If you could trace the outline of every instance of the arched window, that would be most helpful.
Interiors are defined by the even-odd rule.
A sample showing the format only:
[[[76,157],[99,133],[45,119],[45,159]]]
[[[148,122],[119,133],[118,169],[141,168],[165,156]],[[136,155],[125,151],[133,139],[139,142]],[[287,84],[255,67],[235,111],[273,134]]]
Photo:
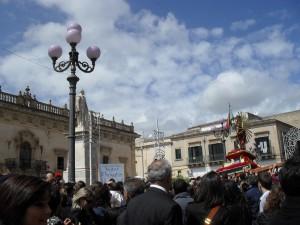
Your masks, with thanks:
[[[22,169],[27,169],[31,168],[31,152],[32,152],[30,144],[28,142],[24,142],[21,144],[20,151],[20,159],[19,157],[20,167]]]

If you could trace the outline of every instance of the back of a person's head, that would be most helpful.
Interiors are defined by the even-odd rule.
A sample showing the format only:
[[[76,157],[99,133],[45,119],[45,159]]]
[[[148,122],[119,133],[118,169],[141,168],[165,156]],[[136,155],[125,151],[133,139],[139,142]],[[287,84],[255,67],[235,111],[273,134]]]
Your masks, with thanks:
[[[124,187],[124,183],[121,181],[119,181],[115,184],[117,184],[117,190],[121,192],[123,192]]]
[[[257,176],[256,176],[252,174],[253,175],[249,175],[247,179],[248,184],[252,186],[257,186],[258,184],[258,180]]]
[[[265,171],[264,172],[260,172],[258,175],[258,181],[262,187],[268,190],[271,190],[272,186],[272,177],[270,173]]]
[[[84,187],[86,187],[86,186],[85,182],[80,180],[81,181],[77,181],[74,186],[73,189],[74,187],[74,194],[80,189]]]
[[[118,191],[119,188],[117,183],[115,182],[112,182],[108,183],[108,186],[110,190]]]
[[[202,202],[206,205],[205,206],[210,208],[223,203],[224,199],[224,189],[223,185],[219,176],[216,172],[212,171],[204,175],[202,178],[200,185],[197,187],[196,192],[194,197],[196,202]]]
[[[64,184],[64,188],[65,190],[68,195],[72,195],[74,191],[74,183],[72,183],[68,182]]]
[[[102,187],[103,185],[103,183],[99,181],[94,181],[92,185]]]
[[[53,171],[47,171],[46,176],[45,178],[47,182],[53,182],[55,179],[55,175]]]
[[[23,220],[26,212],[28,208],[36,203],[41,201],[45,201],[49,198],[51,186],[50,183],[46,182],[41,179],[37,177],[22,175],[8,175],[0,184],[0,218],[3,223],[7,225],[23,225]]]
[[[111,195],[107,184],[99,185],[95,185],[94,183],[91,188],[93,193],[94,199],[95,197],[95,202],[97,206],[106,207],[110,204],[110,201]]]
[[[240,188],[242,192],[244,192],[248,191],[249,187],[249,184],[247,182],[243,181],[240,183]]]
[[[124,191],[127,192],[127,196],[129,196],[129,198],[132,198],[140,194],[144,193],[145,189],[145,184],[143,180],[138,178],[129,178],[125,181],[124,186]]]
[[[88,202],[91,202],[95,200],[93,192],[88,188],[86,187],[82,187],[75,193],[74,193],[72,201],[72,208],[78,208],[83,207],[79,204],[81,204],[80,200],[83,199],[84,199]]]
[[[285,162],[279,173],[279,179],[283,190],[287,196],[300,196],[300,146],[300,142],[298,141],[296,145],[296,148],[293,156]]]
[[[160,160],[154,160],[148,167],[148,180],[152,183],[158,181],[163,181],[170,178],[171,176],[172,171],[171,166],[167,160],[162,159]]]
[[[241,173],[239,176],[240,180],[243,181],[247,179],[245,178],[247,178],[245,173]]]
[[[232,204],[241,203],[243,200],[243,195],[240,189],[236,183],[237,182],[235,182],[231,180],[227,180],[229,181],[224,181],[224,196],[225,204],[229,205]]]
[[[111,182],[115,183],[116,182],[114,178],[111,178],[107,181],[110,183]]]
[[[178,179],[174,180],[173,185],[174,193],[177,194],[184,192],[187,192],[188,184],[185,180],[181,178],[176,178]]]

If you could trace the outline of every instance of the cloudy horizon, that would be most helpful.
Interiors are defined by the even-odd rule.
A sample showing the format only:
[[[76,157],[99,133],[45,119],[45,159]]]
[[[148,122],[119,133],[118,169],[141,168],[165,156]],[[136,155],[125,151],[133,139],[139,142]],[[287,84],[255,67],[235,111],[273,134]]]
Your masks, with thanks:
[[[105,118],[110,119],[114,116],[119,123],[122,119],[127,124],[133,122],[136,132],[147,135],[151,134],[158,119],[160,129],[168,135],[184,131],[189,127],[225,118],[230,103],[235,113],[239,111],[249,112],[264,116],[299,109],[300,103],[299,73],[300,69],[300,46],[299,41],[300,25],[293,13],[286,13],[293,6],[286,5],[287,9],[267,9],[256,16],[250,13],[227,20],[226,24],[214,19],[215,24],[201,22],[192,24],[174,9],[155,10],[155,6],[139,5],[135,0],[112,0],[108,1],[92,0],[81,1],[75,0],[70,5],[68,1],[50,0],[29,0],[24,3],[19,0],[0,0],[1,7],[11,7],[3,13],[8,22],[17,21],[17,10],[34,10],[25,15],[30,19],[21,27],[5,27],[5,36],[0,46],[0,83],[3,91],[15,94],[29,85],[32,93],[36,95],[39,101],[48,102],[51,98],[53,105],[62,106],[68,102],[68,90],[67,73],[56,73],[51,68],[51,61],[47,54],[48,47],[53,44],[60,44],[64,50],[62,59],[66,59],[69,47],[65,41],[66,27],[70,22],[78,22],[83,27],[82,40],[78,46],[80,60],[89,61],[85,55],[86,48],[91,45],[98,45],[101,50],[101,57],[96,63],[95,71],[90,74],[76,72],[80,80],[77,85],[77,93],[84,89],[89,109],[103,114]],[[190,10],[191,16],[199,12]]]

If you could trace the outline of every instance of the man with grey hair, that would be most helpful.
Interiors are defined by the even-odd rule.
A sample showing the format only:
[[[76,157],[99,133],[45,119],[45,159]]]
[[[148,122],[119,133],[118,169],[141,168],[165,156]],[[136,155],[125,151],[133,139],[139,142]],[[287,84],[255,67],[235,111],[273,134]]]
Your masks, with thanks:
[[[138,178],[127,178],[124,184],[124,197],[127,203],[127,205],[129,201],[136,196],[140,195],[140,194],[144,193],[145,189],[145,184],[143,180]]]
[[[168,193],[171,187],[172,183],[171,181],[172,173],[171,167],[168,161],[163,159],[161,160],[155,160],[149,165],[148,170],[148,179],[151,183],[150,187],[147,192],[141,194],[130,200],[125,213],[124,218],[121,223],[118,223],[118,225],[162,225],[182,225],[182,215],[180,206],[174,201],[172,199]]]

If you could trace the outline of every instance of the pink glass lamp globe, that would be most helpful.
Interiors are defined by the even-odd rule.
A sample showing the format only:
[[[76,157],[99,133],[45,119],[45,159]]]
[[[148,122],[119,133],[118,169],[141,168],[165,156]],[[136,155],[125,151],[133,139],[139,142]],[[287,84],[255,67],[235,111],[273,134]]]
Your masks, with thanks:
[[[62,48],[60,46],[56,45],[51,45],[48,50],[48,55],[52,58],[57,58],[61,57],[62,53]]]
[[[81,38],[81,32],[79,30],[75,29],[70,29],[67,31],[66,40],[69,44],[73,43],[76,44],[80,42]]]
[[[73,23],[75,22],[71,23],[67,26],[67,31],[72,30],[70,29],[75,29],[79,31],[81,33],[82,32],[82,28],[81,25],[80,25],[77,23]]]
[[[99,48],[96,46],[92,46],[88,47],[88,48],[86,52],[88,58],[92,60],[97,60],[100,56],[101,52]]]

